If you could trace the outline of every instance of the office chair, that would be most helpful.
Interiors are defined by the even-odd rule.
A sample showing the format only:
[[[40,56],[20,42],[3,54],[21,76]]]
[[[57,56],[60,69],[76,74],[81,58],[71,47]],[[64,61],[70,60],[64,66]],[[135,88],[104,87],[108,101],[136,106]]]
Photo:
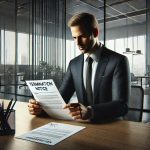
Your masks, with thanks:
[[[146,68],[146,72],[145,76],[150,76],[150,65],[147,65]],[[150,78],[147,78],[146,81],[146,86],[147,84],[149,88],[150,86]]]
[[[128,107],[129,107],[128,113],[125,117],[126,120],[140,122],[142,121],[143,107],[144,91],[142,87],[140,86],[131,86],[131,92],[130,99],[128,103]]]

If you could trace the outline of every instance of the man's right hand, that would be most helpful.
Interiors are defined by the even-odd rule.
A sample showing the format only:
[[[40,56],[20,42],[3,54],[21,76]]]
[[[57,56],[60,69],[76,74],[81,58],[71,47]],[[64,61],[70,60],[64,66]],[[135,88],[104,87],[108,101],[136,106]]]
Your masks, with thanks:
[[[29,99],[28,108],[30,114],[33,115],[40,115],[42,112],[42,108],[39,103],[35,100],[33,99]]]

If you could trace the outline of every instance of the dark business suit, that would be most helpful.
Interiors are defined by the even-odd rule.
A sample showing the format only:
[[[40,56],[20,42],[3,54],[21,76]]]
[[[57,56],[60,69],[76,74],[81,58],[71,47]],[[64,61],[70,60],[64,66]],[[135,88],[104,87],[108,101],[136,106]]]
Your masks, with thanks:
[[[117,117],[124,116],[127,112],[128,108],[127,106],[127,102],[129,98],[130,90],[130,77],[128,61],[126,57],[122,55],[110,50],[103,46],[101,49],[102,50],[98,64],[95,76],[94,87],[94,100],[90,102],[87,102],[86,94],[83,82],[83,71],[84,55],[82,54],[78,56],[70,61],[66,75],[60,88],[60,92],[65,101],[68,102],[75,90],[79,101],[79,103],[81,103],[86,106],[92,106],[93,112],[94,112],[94,116],[93,120],[98,121],[99,119],[99,121],[116,118]]]

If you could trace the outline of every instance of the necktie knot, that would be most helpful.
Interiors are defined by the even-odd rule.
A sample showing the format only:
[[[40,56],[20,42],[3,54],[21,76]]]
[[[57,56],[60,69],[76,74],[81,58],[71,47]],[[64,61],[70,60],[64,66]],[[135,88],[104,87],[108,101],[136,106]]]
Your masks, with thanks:
[[[93,63],[93,59],[90,57],[87,58],[88,64],[92,64]]]

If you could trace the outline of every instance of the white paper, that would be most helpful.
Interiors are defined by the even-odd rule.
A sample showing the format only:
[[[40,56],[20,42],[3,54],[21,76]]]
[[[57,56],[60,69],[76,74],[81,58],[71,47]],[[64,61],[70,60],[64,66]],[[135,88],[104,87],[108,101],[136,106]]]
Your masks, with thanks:
[[[81,126],[77,126],[73,125],[58,123],[52,122],[48,124],[33,130],[20,136],[15,137],[18,138],[31,141],[40,143],[50,145],[54,145],[70,136],[76,133],[85,128],[86,127]]]
[[[63,106],[66,104],[59,92],[52,79],[48,79],[50,80],[34,80],[26,81],[26,82],[34,97],[40,104],[45,112],[52,117],[58,119],[69,120],[73,120],[73,119],[69,114],[69,110],[67,109],[63,109]]]

